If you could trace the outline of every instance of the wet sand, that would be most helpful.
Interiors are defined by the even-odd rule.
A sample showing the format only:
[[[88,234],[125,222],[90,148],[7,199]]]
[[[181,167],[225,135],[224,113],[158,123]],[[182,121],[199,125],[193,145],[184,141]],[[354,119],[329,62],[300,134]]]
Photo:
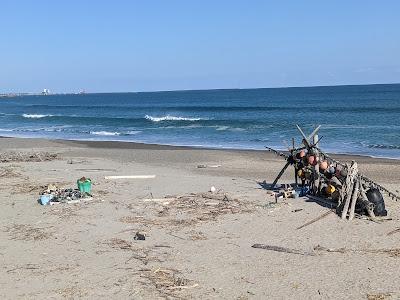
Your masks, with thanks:
[[[400,258],[396,251],[382,251],[400,248],[399,239],[400,233],[386,234],[400,227],[400,203],[385,197],[389,217],[377,223],[362,219],[344,221],[332,214],[300,230],[295,228],[329,211],[326,207],[302,198],[273,204],[273,198],[263,187],[263,181],[271,182],[285,163],[281,158],[264,151],[215,150],[115,142],[95,142],[0,138],[1,152],[42,152],[57,153],[60,159],[40,162],[19,162],[1,163],[0,256],[2,263],[0,275],[0,298],[5,299],[25,298],[144,299],[172,298],[221,299],[386,299],[373,297],[399,298]],[[40,205],[36,202],[41,188],[53,182],[64,188],[75,187],[77,179],[83,176],[93,179],[93,200],[76,204]],[[400,161],[341,155],[335,157],[343,161],[357,160],[362,173],[395,192],[400,190]],[[285,247],[314,254],[310,256],[251,248],[256,243]],[[232,201],[204,199],[198,196],[208,191],[211,186],[228,194]],[[105,180],[107,175],[156,175],[156,179]],[[347,249],[341,252],[313,251],[317,245],[332,249]],[[293,172],[289,169],[281,182],[293,182]],[[146,233],[145,241],[134,240],[135,232]],[[216,168],[198,168],[198,165],[221,166]]]

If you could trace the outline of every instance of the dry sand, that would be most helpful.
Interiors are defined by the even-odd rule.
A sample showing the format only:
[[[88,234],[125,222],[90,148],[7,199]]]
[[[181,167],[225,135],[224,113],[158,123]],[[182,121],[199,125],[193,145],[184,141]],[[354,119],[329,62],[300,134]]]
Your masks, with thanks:
[[[388,232],[400,227],[400,214],[399,203],[385,197],[389,217],[379,223],[357,218],[351,222],[342,220],[333,214],[300,230],[297,227],[328,211],[325,207],[301,198],[273,204],[273,198],[262,186],[262,181],[271,182],[284,164],[283,160],[271,154],[260,151],[207,150],[127,143],[54,141],[0,138],[1,152],[34,153],[57,153],[60,159],[44,161],[15,161],[0,163],[1,186],[0,231],[0,298],[5,299],[51,299],[56,298],[78,299],[165,299],[400,299],[400,263],[400,232],[387,236]],[[87,202],[41,206],[36,201],[41,188],[55,182],[61,187],[74,187],[81,176],[92,178],[94,199]],[[356,159],[363,173],[395,192],[400,189],[400,161],[360,157],[340,156],[341,160]],[[212,185],[228,194],[230,200],[206,199],[190,193],[206,193]],[[284,253],[252,248],[255,242],[294,249],[311,254]],[[145,175],[156,174],[156,179],[104,180],[105,175]],[[178,195],[183,198],[151,201],[145,199],[170,197]],[[133,240],[138,231],[146,234],[146,240]],[[313,250],[318,246],[340,250],[332,252]],[[283,177],[282,182],[291,182],[291,171]],[[222,165],[217,168],[197,168],[198,165]]]

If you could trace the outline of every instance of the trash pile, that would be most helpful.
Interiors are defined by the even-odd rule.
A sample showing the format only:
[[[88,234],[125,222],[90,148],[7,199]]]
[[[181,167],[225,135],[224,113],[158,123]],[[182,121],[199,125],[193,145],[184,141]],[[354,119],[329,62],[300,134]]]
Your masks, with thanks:
[[[319,126],[307,137],[298,125],[296,125],[302,136],[302,146],[295,147],[293,138],[292,148],[288,148],[289,153],[286,154],[267,147],[268,150],[286,159],[287,163],[280,172],[270,187],[275,188],[278,181],[290,164],[294,167],[296,193],[298,192],[299,196],[309,195],[314,200],[326,203],[326,201],[333,203],[336,210],[343,220],[348,217],[351,221],[356,213],[361,214],[366,214],[373,219],[376,216],[386,216],[387,214],[382,193],[384,192],[399,201],[400,197],[391,192],[360,173],[356,161],[346,164],[334,159],[320,149],[318,145],[320,140],[317,133],[321,126]],[[292,188],[285,187],[280,193],[285,198],[291,197],[295,192]]]
[[[91,180],[83,177],[77,181],[78,188],[76,189],[71,188],[63,189],[58,188],[56,185],[49,185],[46,190],[42,191],[40,194],[40,199],[37,201],[42,205],[52,205],[58,203],[77,203],[83,200],[92,200],[92,195],[90,194],[91,190]]]

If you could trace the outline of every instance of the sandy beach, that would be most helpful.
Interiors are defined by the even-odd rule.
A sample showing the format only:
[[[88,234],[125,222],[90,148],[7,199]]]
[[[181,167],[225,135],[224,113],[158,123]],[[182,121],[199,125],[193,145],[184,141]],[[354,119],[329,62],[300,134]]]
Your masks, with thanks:
[[[0,231],[0,298],[5,299],[78,299],[362,299],[400,299],[400,232],[387,235],[400,226],[400,205],[391,199],[385,196],[388,217],[376,222],[358,218],[350,222],[341,219],[333,213],[320,220],[301,229],[295,229],[330,210],[306,198],[290,199],[274,204],[274,198],[264,187],[264,181],[270,184],[285,163],[281,158],[264,151],[214,150],[114,142],[94,142],[6,138],[0,138],[1,153],[44,153],[57,154],[57,158],[43,161],[13,161],[0,163],[1,188]],[[395,160],[339,155],[341,161],[356,160],[362,173],[396,193],[400,190],[400,160]],[[76,187],[76,180],[84,175],[93,181],[93,200],[72,204],[45,206],[38,204],[39,193],[51,183],[63,188]],[[256,243],[295,249],[294,254],[251,248]],[[105,175],[155,175],[155,179],[130,179],[106,180]],[[206,198],[211,186],[215,187],[219,195],[227,195],[227,199]],[[291,183],[293,173],[285,172],[282,182]],[[136,232],[145,234],[146,240],[134,240]]]

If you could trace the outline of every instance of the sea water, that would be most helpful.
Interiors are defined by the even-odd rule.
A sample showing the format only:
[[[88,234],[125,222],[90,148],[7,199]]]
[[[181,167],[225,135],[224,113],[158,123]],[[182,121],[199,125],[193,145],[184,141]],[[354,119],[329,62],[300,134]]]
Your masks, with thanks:
[[[400,158],[400,83],[389,85],[373,85],[317,87],[182,91],[126,93],[104,93],[100,94],[24,96],[9,98],[0,98],[0,136],[31,137],[85,140],[108,140],[220,148],[249,149],[262,149],[266,146],[285,149],[294,137],[297,145],[301,142],[300,135],[295,126],[298,123],[306,133],[310,133],[316,125],[322,125],[319,135],[321,147],[329,152],[366,155],[379,157]]]

